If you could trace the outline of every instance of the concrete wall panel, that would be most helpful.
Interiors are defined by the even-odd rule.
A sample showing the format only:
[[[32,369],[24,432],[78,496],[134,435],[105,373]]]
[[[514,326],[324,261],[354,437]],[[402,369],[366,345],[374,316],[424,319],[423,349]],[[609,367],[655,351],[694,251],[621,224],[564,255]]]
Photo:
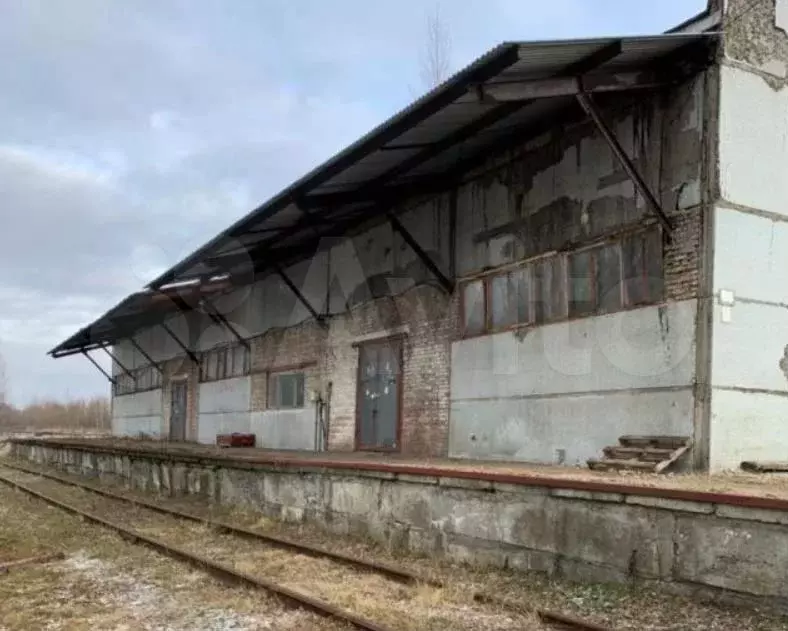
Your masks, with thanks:
[[[218,433],[249,432],[250,428],[250,380],[248,376],[239,378],[200,383],[199,387],[198,418],[198,442],[210,444],[214,444]]]
[[[714,309],[713,364],[713,386],[765,390],[788,394],[788,367],[786,357],[788,346],[788,307],[738,302],[729,311],[729,317],[723,318],[724,307],[718,304]]]
[[[718,206],[715,210],[716,218],[716,242],[714,261],[714,289],[716,293],[723,289],[733,291],[735,296],[761,301],[788,304],[788,222],[777,221],[750,213]]]
[[[616,444],[622,434],[643,434],[692,435],[693,397],[691,387],[661,391],[626,391],[584,395],[568,394],[543,398],[502,398],[494,400],[456,400],[452,402],[449,450],[452,457],[511,460],[546,463],[584,464],[588,458],[600,456],[603,447]]]
[[[574,464],[599,455],[602,447],[616,443],[619,436],[628,433],[692,435],[692,391],[695,361],[694,326],[696,300],[648,308],[556,324],[521,333],[505,333],[455,342],[452,351],[450,455],[552,462],[556,460],[556,450],[565,450],[566,462]]]
[[[775,394],[743,391],[735,391],[712,388],[710,454],[712,471],[719,471],[729,469],[738,469],[744,460],[765,461],[785,461],[788,450],[788,396]]]
[[[723,64],[721,68],[719,157],[721,195],[725,200],[740,205],[788,216],[788,179],[784,176],[788,162],[788,98],[788,88],[771,86],[762,76],[738,67]]]
[[[123,436],[133,436],[142,433],[152,436],[159,436],[163,430],[162,421],[162,389],[148,391],[125,395],[114,398],[112,412],[112,426],[113,434]]]
[[[311,406],[301,410],[270,410],[251,413],[251,431],[257,436],[257,445],[262,448],[289,450],[312,450],[315,446],[314,440],[315,428],[315,411]]]

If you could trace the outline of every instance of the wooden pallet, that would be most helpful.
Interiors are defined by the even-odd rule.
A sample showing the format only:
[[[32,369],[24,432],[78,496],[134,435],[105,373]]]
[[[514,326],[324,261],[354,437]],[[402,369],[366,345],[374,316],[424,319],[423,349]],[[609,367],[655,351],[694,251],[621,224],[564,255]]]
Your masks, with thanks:
[[[589,459],[587,463],[590,469],[604,471],[616,470],[623,471],[635,471],[647,473],[661,473],[673,464],[691,448],[691,438],[678,436],[621,436],[618,445],[604,447],[604,457],[597,459]]]

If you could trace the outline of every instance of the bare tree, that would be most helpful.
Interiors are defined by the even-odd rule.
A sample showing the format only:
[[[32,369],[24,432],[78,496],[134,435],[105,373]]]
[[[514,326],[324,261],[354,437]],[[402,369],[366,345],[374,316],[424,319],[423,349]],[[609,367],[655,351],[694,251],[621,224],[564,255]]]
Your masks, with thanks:
[[[440,13],[440,6],[436,4],[432,13],[427,17],[427,28],[425,48],[422,53],[421,62],[421,78],[427,90],[432,89],[446,80],[451,75],[451,40],[449,31]]]

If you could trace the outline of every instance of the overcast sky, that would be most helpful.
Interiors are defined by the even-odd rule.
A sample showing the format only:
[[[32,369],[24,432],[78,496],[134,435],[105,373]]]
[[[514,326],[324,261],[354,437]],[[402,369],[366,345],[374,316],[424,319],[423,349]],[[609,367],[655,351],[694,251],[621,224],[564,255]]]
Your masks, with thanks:
[[[37,398],[73,398],[109,393],[107,382],[83,357],[52,360],[44,353],[261,202],[407,104],[422,90],[419,61],[433,0],[80,0],[0,0],[0,352],[5,359],[10,400],[19,406]],[[650,5],[624,0],[443,0],[439,10],[451,35],[451,66],[455,71],[501,41],[659,33],[705,8],[705,0],[664,0]]]

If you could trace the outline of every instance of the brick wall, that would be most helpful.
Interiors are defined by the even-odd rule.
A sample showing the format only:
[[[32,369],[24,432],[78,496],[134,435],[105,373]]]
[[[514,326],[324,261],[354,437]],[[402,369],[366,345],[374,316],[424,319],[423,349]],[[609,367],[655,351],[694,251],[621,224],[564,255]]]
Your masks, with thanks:
[[[251,340],[251,411],[266,410],[268,395],[268,380],[271,372],[297,368],[305,373],[305,387],[307,393],[320,388],[320,361],[327,336],[326,328],[311,319],[292,327],[272,330]]]
[[[404,331],[402,354],[401,452],[413,456],[445,455],[447,450],[449,407],[450,345],[456,326],[456,303],[441,290],[431,285],[421,285],[394,297],[381,298],[356,307],[346,315],[331,319],[328,342],[321,371],[323,385],[332,380],[332,390],[329,448],[333,450],[352,450],[355,445],[357,378],[359,351],[355,343],[362,342],[372,335]]]
[[[665,299],[671,301],[678,301],[698,297],[699,289],[699,277],[701,246],[702,212],[700,205],[692,208],[674,213],[670,217],[674,227],[672,237],[664,246],[664,256],[663,260]]]
[[[355,448],[357,378],[359,352],[357,342],[386,336],[393,331],[406,332],[402,342],[403,351],[401,416],[402,428],[401,452],[410,455],[446,455],[447,449],[449,409],[450,346],[456,327],[456,303],[437,287],[423,284],[394,297],[386,297],[370,301],[329,319],[325,328],[311,320],[286,329],[276,329],[252,340],[251,410],[266,410],[268,378],[272,371],[298,367],[305,372],[307,394],[315,389],[325,396],[331,383],[329,450],[351,450]]]
[[[172,381],[185,378],[187,382],[187,407],[186,440],[197,440],[198,397],[199,377],[199,368],[187,358],[174,358],[163,363],[162,404],[163,408],[162,413],[163,420],[162,435],[169,438],[171,407]]]

